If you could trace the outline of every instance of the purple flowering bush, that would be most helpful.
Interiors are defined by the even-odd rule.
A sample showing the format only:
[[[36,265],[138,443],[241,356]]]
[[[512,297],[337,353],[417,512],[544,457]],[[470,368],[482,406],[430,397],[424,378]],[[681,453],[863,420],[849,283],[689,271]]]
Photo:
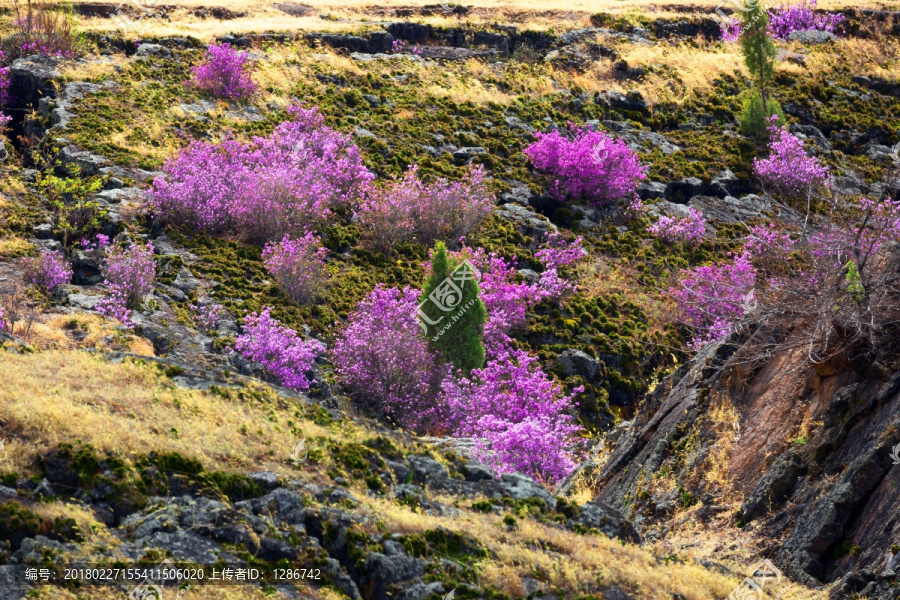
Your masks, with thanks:
[[[13,60],[37,54],[48,56],[69,58],[76,55],[80,42],[79,37],[72,27],[73,21],[64,3],[54,0],[43,2],[14,0],[12,4],[13,14],[11,31],[3,36],[2,43],[3,52]]]
[[[774,124],[775,117],[768,120],[772,123],[768,128],[771,137],[768,145],[769,157],[764,159],[754,159],[754,172],[768,189],[775,193],[789,197],[804,194],[817,187],[829,185],[829,172],[827,167],[820,164],[816,158],[808,156],[804,150],[802,141],[788,131],[786,127],[779,127]]]
[[[708,343],[724,338],[731,332],[734,323],[742,317],[747,307],[746,299],[755,286],[757,271],[746,252],[734,257],[733,262],[708,265],[682,271],[680,286],[669,289],[669,294],[675,301],[684,322],[696,329],[697,333],[689,343],[690,347],[697,349]]]
[[[209,44],[205,62],[192,68],[191,85],[201,91],[219,98],[234,100],[242,100],[251,97],[256,91],[256,86],[252,78],[252,64],[248,59],[248,53],[237,51],[231,48],[230,44]]]
[[[419,300],[419,291],[408,287],[402,290],[378,286],[361,302],[356,311],[349,316],[347,323],[331,352],[337,373],[356,399],[368,409],[386,416],[405,427],[424,429],[427,419],[424,411],[432,406],[437,381],[441,372],[423,337],[419,335],[419,327],[414,317]]]
[[[367,241],[371,247],[386,253],[403,240],[413,239],[426,246],[431,246],[437,241],[455,241],[469,233],[475,226],[488,216],[495,202],[494,196],[487,187],[482,166],[470,166],[460,181],[449,181],[442,178],[428,184],[419,181],[417,166],[411,166],[402,178],[395,179],[388,185],[370,189],[360,204],[358,215],[360,226]]]
[[[514,351],[501,357],[488,361],[484,368],[474,370],[467,376],[452,377],[444,380],[441,401],[457,436],[473,436],[476,440],[474,454],[478,459],[488,463],[497,474],[520,472],[551,483],[565,477],[575,466],[576,436],[581,430],[571,413],[577,404],[573,398],[584,389],[576,388],[571,395],[566,395],[560,385],[545,374],[536,364],[537,359],[522,351]]]
[[[26,281],[40,288],[47,293],[52,293],[60,285],[67,282],[71,279],[73,272],[62,253],[55,251],[42,251],[40,257],[30,257],[23,260],[24,277]]]
[[[838,27],[847,19],[843,14],[831,12],[816,14],[817,0],[800,0],[796,5],[784,4],[768,11],[768,32],[777,39],[786,39],[793,31],[815,30],[836,33]],[[723,41],[734,42],[739,40],[742,33],[743,21],[736,17],[720,23],[720,27]]]
[[[191,312],[195,323],[202,333],[209,333],[216,330],[219,321],[222,317],[224,313],[224,307],[204,296],[190,305]]]
[[[327,127],[318,111],[294,106],[289,111],[291,119],[278,125],[270,137],[256,138],[249,145],[227,140],[219,145],[195,141],[177,157],[169,161],[162,169],[166,176],[156,178],[149,193],[149,203],[156,217],[166,222],[188,225],[212,234],[231,233],[245,240],[260,243],[278,240],[287,235],[300,235],[327,222],[337,207],[356,202],[362,190],[374,177],[364,166],[358,149],[349,138]]]
[[[293,239],[287,235],[277,244],[267,244],[262,255],[266,268],[275,279],[279,287],[290,299],[299,304],[307,304],[313,302],[323,290],[327,277],[324,261],[327,251],[320,243],[319,237],[308,231],[303,237]]]
[[[639,182],[646,178],[646,169],[640,163],[635,153],[621,140],[613,138],[603,131],[595,131],[588,128],[577,128],[571,123],[572,137],[567,136],[556,130],[546,133],[535,133],[536,141],[523,151],[536,169],[549,173],[555,179],[552,190],[555,194],[587,198],[595,203],[622,198],[633,194]]]
[[[133,244],[126,246],[119,244],[107,248],[107,259],[103,272],[110,294],[97,305],[97,310],[106,317],[122,321],[126,326],[130,324],[131,309],[135,308],[144,297],[152,291],[156,275],[156,265],[153,257],[154,249],[152,244],[143,245]]]
[[[270,315],[270,308],[266,307],[261,313],[253,313],[245,317],[244,332],[236,337],[234,349],[247,359],[261,364],[275,376],[281,385],[288,388],[304,391],[308,390],[313,380],[309,375],[315,360],[326,349],[322,343],[314,339],[304,340],[293,330],[283,325]]]
[[[779,7],[769,11],[769,30],[774,37],[785,40],[793,31],[816,30],[834,33],[839,25],[845,21],[845,15],[838,13],[827,12],[823,14],[816,14],[817,0],[800,0],[797,5],[783,4]]]
[[[670,243],[683,242],[689,245],[695,245],[702,241],[706,231],[706,220],[703,214],[694,208],[690,208],[688,217],[680,218],[668,216],[663,216],[654,224],[648,227],[647,231],[656,237]]]

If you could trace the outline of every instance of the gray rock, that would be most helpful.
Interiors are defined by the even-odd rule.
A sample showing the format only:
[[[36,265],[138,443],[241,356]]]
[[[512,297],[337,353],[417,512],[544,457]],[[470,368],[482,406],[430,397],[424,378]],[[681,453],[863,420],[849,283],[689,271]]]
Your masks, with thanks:
[[[194,290],[200,285],[200,281],[194,277],[189,270],[182,268],[172,283],[172,287],[174,287],[186,294],[190,294]]]
[[[24,600],[32,587],[25,582],[24,574],[18,565],[0,565],[0,600]]]
[[[562,367],[566,376],[579,375],[586,381],[593,381],[604,371],[601,362],[582,351],[575,349],[567,349],[557,356],[557,360]]]
[[[738,194],[746,187],[741,182],[730,169],[726,169],[720,172],[712,179],[710,184],[704,187],[704,194],[721,198]]]
[[[502,484],[502,489],[506,492],[514,499],[519,499],[538,498],[542,500],[552,509],[556,507],[556,501],[550,493],[543,487],[532,479],[520,473],[508,473],[501,476]]]
[[[462,471],[466,481],[474,482],[488,480],[494,480],[497,478],[493,471],[485,464],[476,462],[468,463],[463,467]]]
[[[56,491],[48,480],[44,477],[33,492],[33,496],[37,497],[39,496],[48,499],[56,497]]]
[[[69,294],[67,297],[68,304],[74,307],[84,310],[95,310],[98,303],[102,300],[103,296],[96,295],[76,294]]]
[[[256,471],[248,474],[249,479],[250,479],[265,490],[272,490],[277,488],[281,485],[281,481],[278,475],[275,473],[267,471]]]
[[[673,202],[681,204],[687,204],[690,199],[702,193],[703,188],[703,184],[701,180],[695,177],[686,178],[669,182],[666,187],[665,194],[666,199]]]
[[[498,204],[516,203],[527,206],[532,195],[531,191],[526,184],[516,181],[510,181],[510,190],[501,193],[498,198]]]
[[[441,582],[433,582],[431,583],[417,583],[409,587],[403,595],[402,600],[424,600],[434,595],[443,595],[446,591],[446,589]]]
[[[777,459],[771,466],[742,504],[738,514],[738,518],[748,522],[772,507],[779,505],[788,498],[803,469],[801,459],[797,451],[788,451]]]
[[[438,484],[446,480],[448,476],[447,468],[443,465],[430,457],[424,456],[409,455],[407,458],[414,475],[414,479],[417,483]]]
[[[555,232],[557,229],[555,225],[549,222],[546,218],[527,208],[513,204],[505,204],[495,210],[497,215],[515,224],[520,233],[535,240],[534,246],[537,247],[538,243],[544,240],[546,236],[549,232]]]
[[[690,200],[687,206],[699,210],[707,220],[712,222],[733,223],[750,220],[761,217],[763,213],[771,208],[771,202],[766,198],[750,194],[739,199],[729,196],[718,198],[707,196],[696,196]]]
[[[147,43],[142,43],[137,49],[135,56],[139,59],[145,59],[151,57],[166,57],[171,56],[171,51],[167,48],[159,44]]]
[[[34,237],[40,240],[48,240],[53,239],[53,228],[52,224],[48,223],[43,223],[38,225],[33,228],[33,233]]]
[[[381,103],[379,99],[376,95],[372,94],[365,94],[361,97],[373,107],[378,107]]]
[[[68,145],[61,149],[58,156],[61,164],[69,175],[74,175],[73,167],[77,166],[80,170],[81,176],[87,176],[98,175],[100,172],[100,168],[108,165],[109,161],[105,158],[80,149],[73,145]]]
[[[405,483],[410,472],[409,468],[403,462],[389,460],[385,460],[386,464],[391,468],[394,473],[397,482],[401,483]]]
[[[640,543],[641,539],[634,527],[621,513],[608,505],[598,500],[593,500],[580,507],[579,514],[573,521],[585,527],[594,528],[599,530],[611,538],[615,538],[635,543]]]
[[[102,271],[102,266],[104,259],[104,255],[102,251],[92,250],[79,250],[74,254],[72,263],[73,273],[73,283],[76,285],[87,286],[101,283],[104,279]]]
[[[389,585],[415,579],[424,575],[426,564],[424,560],[403,555],[388,556],[378,552],[371,552],[367,558],[363,568],[364,578],[369,580],[362,586],[370,591],[368,597],[377,598],[387,598],[387,589]]]
[[[816,30],[801,30],[792,32],[787,36],[788,41],[797,41],[806,44],[821,44],[836,41],[838,38],[834,33]]]
[[[35,55],[29,57],[15,60],[10,67],[9,76],[9,94],[24,104],[37,103],[41,97],[56,98],[55,81],[60,79],[61,75],[56,69],[59,60],[41,55]]]
[[[377,136],[372,132],[360,126],[356,126],[354,130],[354,134],[359,137],[366,138],[372,138],[377,139]]]
[[[530,133],[534,131],[534,128],[518,117],[513,115],[504,117],[504,121],[510,129],[518,129]]]
[[[485,147],[463,147],[453,152],[452,155],[454,159],[457,163],[466,163],[470,161],[478,155],[488,153]]]
[[[636,191],[641,200],[647,200],[661,198],[665,198],[666,189],[666,185],[662,183],[645,181],[641,183],[637,186]]]
[[[677,204],[665,200],[661,200],[647,207],[647,214],[655,217],[666,216],[680,218],[685,218],[690,215],[689,206],[682,204]]]

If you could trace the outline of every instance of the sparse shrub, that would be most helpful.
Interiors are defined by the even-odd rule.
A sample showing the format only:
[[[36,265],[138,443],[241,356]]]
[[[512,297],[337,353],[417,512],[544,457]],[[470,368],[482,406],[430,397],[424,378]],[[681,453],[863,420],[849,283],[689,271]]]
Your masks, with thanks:
[[[570,414],[575,405],[574,396],[584,390],[576,387],[572,395],[565,395],[561,386],[546,375],[536,364],[537,359],[522,351],[516,351],[489,362],[484,368],[475,370],[467,377],[458,376],[445,379],[440,403],[447,416],[446,422],[453,424],[455,435],[476,437],[475,456],[490,465],[497,473],[520,472],[553,483],[568,474],[575,466],[573,449],[578,445],[575,436],[581,429]]]
[[[751,89],[745,93],[739,118],[740,131],[744,135],[758,140],[764,137],[773,117],[776,119],[775,124],[783,125],[785,120],[781,106],[775,99],[768,99],[768,107],[764,110],[761,96],[757,89]]]
[[[694,208],[690,208],[688,217],[682,218],[663,216],[654,224],[648,227],[647,231],[656,237],[670,243],[683,242],[693,246],[703,240],[706,230],[706,220],[702,213]]]
[[[0,43],[5,54],[12,60],[36,54],[61,57],[73,57],[76,53],[81,40],[73,28],[73,19],[71,5],[57,0],[49,0],[45,2],[37,2],[33,0],[13,0],[13,27],[11,33],[7,34]]]
[[[103,272],[110,294],[97,305],[97,310],[106,317],[119,320],[129,325],[131,312],[146,295],[152,291],[156,275],[156,266],[153,257],[154,247],[150,244],[145,245],[133,244],[127,246],[120,244],[108,247],[106,264]]]
[[[769,151],[769,158],[754,160],[754,172],[770,191],[789,197],[794,197],[808,193],[809,189],[828,184],[828,169],[815,158],[807,155],[804,150],[802,141],[792,134],[784,127],[777,127],[774,123],[775,119],[771,117],[769,129],[771,136],[768,147]]]
[[[318,110],[293,106],[289,111],[292,120],[281,123],[268,138],[255,138],[250,145],[229,141],[218,144],[195,142],[162,169],[167,176],[155,178],[148,200],[156,216],[165,222],[183,224],[214,234],[233,233],[246,240],[259,243],[278,240],[287,235],[298,236],[327,222],[338,206],[355,202],[361,190],[374,176],[363,166],[358,149],[348,137],[326,127]]]
[[[742,317],[747,307],[748,294],[753,290],[756,280],[756,270],[747,254],[742,254],[735,257],[733,263],[723,263],[704,266],[682,271],[680,287],[670,289],[669,294],[675,300],[683,320],[697,330],[697,335],[691,340],[689,345],[696,349],[706,344],[723,338],[731,332],[734,323]]]
[[[309,389],[312,380],[308,375],[317,356],[325,350],[324,345],[316,339],[304,340],[293,330],[283,325],[270,315],[270,308],[266,307],[261,313],[253,313],[245,317],[244,332],[235,338],[235,350],[251,361],[260,363],[272,373],[284,387],[305,391]]]
[[[470,166],[462,180],[453,182],[442,178],[427,185],[419,180],[417,166],[411,166],[404,176],[383,187],[371,188],[362,202],[358,213],[360,225],[366,239],[371,246],[386,254],[402,240],[413,239],[429,247],[437,241],[454,242],[466,235],[488,215],[496,201],[485,183],[483,169],[480,165]]]
[[[73,274],[71,269],[62,253],[54,251],[42,251],[40,257],[30,257],[23,260],[24,277],[26,281],[40,288],[47,293],[51,293],[60,285],[69,281]]]
[[[373,412],[380,414],[405,427],[419,428],[424,425],[421,421],[423,409],[431,404],[440,373],[434,356],[419,333],[419,327],[414,317],[419,299],[419,291],[408,287],[402,290],[378,286],[360,304],[355,312],[351,314],[331,353],[337,373],[358,402]]]
[[[526,148],[524,153],[538,170],[547,172],[555,178],[552,190],[555,194],[586,198],[595,203],[622,198],[633,194],[639,182],[644,179],[646,170],[640,163],[635,153],[621,140],[614,139],[605,132],[576,127],[570,123],[572,136],[568,137],[557,130],[546,133],[535,133],[536,141]]]
[[[223,306],[210,300],[210,299],[204,296],[190,306],[195,322],[200,330],[205,333],[209,333],[215,330],[224,312]]]
[[[570,266],[585,256],[581,237],[570,243],[558,234],[551,234],[543,248],[535,252],[535,257],[546,267],[537,283],[521,282],[514,264],[493,253],[487,255],[483,249],[475,251],[467,250],[473,263],[482,275],[479,285],[488,316],[484,329],[483,340],[487,357],[496,357],[506,353],[512,348],[510,333],[525,325],[528,308],[540,302],[563,297],[574,291],[574,285],[559,274],[559,270]]]
[[[241,100],[251,97],[256,91],[256,86],[252,78],[252,64],[248,59],[248,53],[237,51],[231,48],[230,44],[210,44],[207,50],[206,61],[202,64],[194,67],[192,71],[193,77],[191,81],[191,85],[204,92],[219,98],[234,100]]]
[[[423,303],[419,315],[435,328],[428,333],[429,346],[446,361],[466,372],[484,366],[485,350],[482,339],[487,314],[485,306],[479,295],[479,286],[472,271],[460,261],[449,257],[445,243],[439,241],[431,255],[430,272],[422,293],[428,301]],[[453,273],[461,265],[461,269]]]
[[[281,290],[292,300],[302,305],[313,302],[323,290],[327,277],[324,260],[327,250],[321,246],[319,238],[308,231],[303,237],[292,239],[287,234],[278,244],[267,244],[263,253],[263,260],[268,271],[272,274]]]

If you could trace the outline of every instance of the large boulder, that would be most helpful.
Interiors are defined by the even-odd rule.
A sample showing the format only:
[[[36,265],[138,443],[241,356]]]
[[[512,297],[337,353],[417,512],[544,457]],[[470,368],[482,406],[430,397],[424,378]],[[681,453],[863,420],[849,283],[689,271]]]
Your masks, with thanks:
[[[578,516],[572,521],[584,527],[598,529],[609,537],[640,544],[641,539],[634,527],[619,511],[599,500],[593,500],[580,507]]]

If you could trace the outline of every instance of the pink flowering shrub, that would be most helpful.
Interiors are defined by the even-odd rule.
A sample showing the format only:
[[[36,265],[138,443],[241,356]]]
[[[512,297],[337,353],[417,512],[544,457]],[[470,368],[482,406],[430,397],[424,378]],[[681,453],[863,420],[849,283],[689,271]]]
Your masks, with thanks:
[[[154,247],[150,244],[145,245],[132,244],[127,247],[123,245],[110,246],[107,250],[107,259],[103,272],[110,294],[97,305],[98,312],[107,317],[121,321],[127,325],[131,324],[130,318],[131,312],[146,295],[152,291],[156,275],[156,266],[153,257]]]
[[[585,197],[596,203],[622,198],[633,194],[639,182],[646,177],[646,169],[640,163],[635,153],[621,140],[614,139],[603,131],[594,131],[588,128],[577,128],[571,123],[572,137],[567,136],[555,130],[548,133],[535,133],[536,141],[526,148],[524,152],[536,169],[547,172],[555,178],[552,190],[558,195],[567,194],[573,197]]]
[[[308,231],[303,237],[292,239],[287,235],[277,244],[267,244],[263,253],[263,258],[266,268],[274,277],[279,287],[290,299],[299,304],[307,304],[313,302],[325,286],[327,277],[324,260],[327,253],[326,249],[321,247],[319,238]]]
[[[566,476],[575,466],[576,436],[581,429],[571,414],[575,406],[574,396],[582,392],[584,388],[576,388],[571,395],[565,395],[561,386],[546,375],[536,364],[537,359],[522,351],[515,351],[486,363],[485,368],[475,370],[468,376],[451,377],[444,380],[441,401],[457,436],[473,436],[476,440],[474,456],[490,465],[498,474],[518,472],[552,483]]]
[[[149,194],[149,203],[155,215],[163,221],[196,227],[211,234],[232,233],[246,240],[260,243],[279,240],[285,235],[300,235],[328,222],[337,207],[354,203],[373,176],[363,165],[359,151],[349,138],[327,127],[317,110],[294,106],[289,111],[291,119],[278,125],[270,137],[254,139],[249,145],[228,141],[218,144],[195,142],[163,167],[165,177],[156,178]]]
[[[654,224],[648,227],[647,231],[655,237],[659,238],[669,243],[682,242],[691,245],[698,244],[704,237],[706,230],[706,220],[703,214],[694,208],[690,208],[688,217],[682,218],[663,216]]]
[[[417,45],[410,47],[408,43],[404,40],[397,39],[393,41],[391,51],[393,53],[399,53],[408,52],[415,55],[421,55],[423,50]]]
[[[110,246],[110,238],[102,233],[101,234],[97,234],[93,240],[90,240],[84,237],[80,242],[80,246],[87,251],[104,251]]]
[[[370,410],[384,415],[405,427],[420,429],[426,426],[425,410],[431,407],[436,387],[435,383],[441,372],[423,337],[419,336],[419,327],[415,319],[420,291],[407,287],[402,290],[378,286],[360,304],[356,311],[349,316],[347,323],[330,353],[337,373],[356,399]]]
[[[361,203],[358,215],[360,226],[370,246],[387,254],[392,248],[405,239],[414,239],[425,246],[431,246],[437,241],[455,241],[469,233],[475,226],[488,216],[495,203],[495,198],[486,185],[482,165],[470,166],[462,180],[450,181],[441,178],[427,185],[419,180],[416,166],[411,166],[402,178],[396,179],[386,186],[371,189]]]
[[[747,308],[747,297],[754,288],[757,272],[747,253],[735,257],[733,263],[714,264],[682,271],[680,286],[669,290],[669,295],[675,300],[683,321],[697,330],[697,334],[689,343],[690,347],[697,349],[708,343],[724,338],[731,332],[734,323],[742,317]]]
[[[816,14],[817,0],[801,0],[795,5],[782,5],[777,8],[769,10],[769,31],[775,38],[786,39],[793,31],[812,30],[825,31],[835,33],[837,27],[845,21],[845,15],[838,13],[829,12],[822,14]]]
[[[754,172],[761,180],[763,184],[777,193],[789,196],[794,196],[806,193],[810,189],[829,184],[829,175],[828,168],[820,163],[815,157],[810,157],[805,153],[802,141],[788,131],[786,127],[778,127],[774,124],[777,117],[769,119],[772,124],[768,128],[771,135],[768,147],[770,157],[763,159],[754,159]]]
[[[228,43],[209,45],[205,62],[193,68],[191,85],[196,88],[215,97],[234,100],[247,99],[257,91],[252,78],[252,64],[248,60],[248,53],[234,50]]]
[[[308,390],[313,381],[309,376],[316,357],[325,350],[324,345],[316,339],[304,340],[293,330],[283,325],[270,315],[270,308],[266,307],[261,313],[253,313],[245,317],[244,332],[235,339],[234,349],[247,359],[261,364],[273,374],[283,387],[304,391]]]
[[[783,5],[768,11],[768,31],[774,38],[785,39],[794,31],[813,30],[826,31],[835,34],[838,26],[846,20],[845,16],[839,13],[827,12],[823,14],[816,14],[817,0],[802,0],[796,5]],[[733,42],[740,40],[743,24],[740,18],[736,17],[720,23],[722,41]]]
[[[191,304],[190,307],[194,321],[201,332],[205,333],[209,333],[216,330],[219,321],[225,312],[223,306],[210,300],[208,297],[202,297],[196,302]]]
[[[64,4],[58,0],[51,0],[44,2],[13,0],[12,5],[13,14],[11,30],[5,32],[0,42],[6,55],[12,60],[38,54],[55,57],[74,57],[80,43],[80,38],[73,28],[73,21]]]
[[[30,257],[23,260],[24,277],[26,281],[40,288],[47,293],[51,293],[60,285],[67,282],[71,279],[73,272],[62,253],[54,251],[43,251],[38,258]]]

